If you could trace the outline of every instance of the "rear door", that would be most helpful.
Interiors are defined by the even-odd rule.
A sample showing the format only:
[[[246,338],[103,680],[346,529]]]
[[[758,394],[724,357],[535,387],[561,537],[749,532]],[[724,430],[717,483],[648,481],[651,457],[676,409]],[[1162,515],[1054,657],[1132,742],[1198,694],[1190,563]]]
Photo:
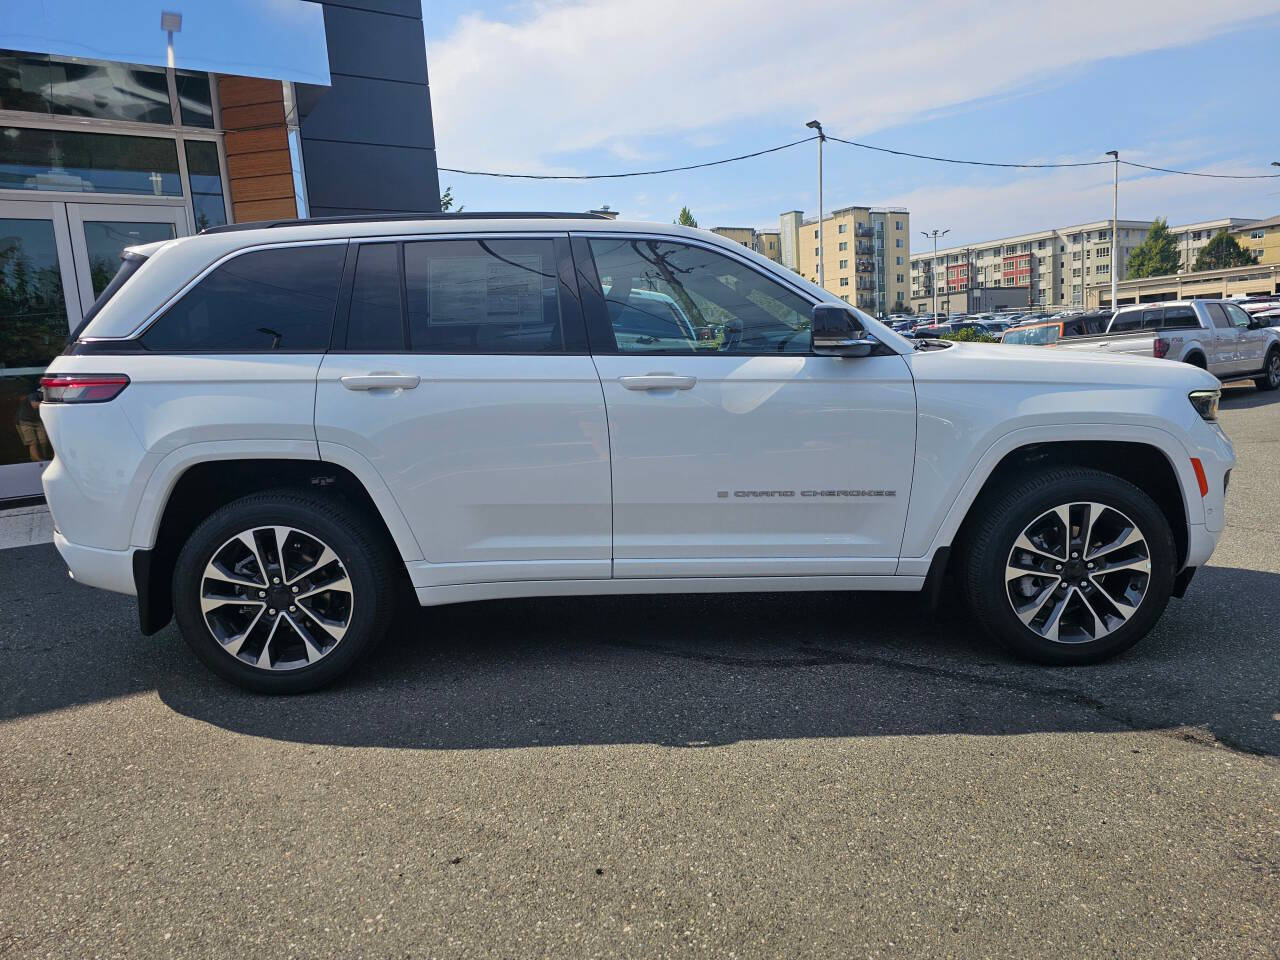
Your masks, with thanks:
[[[599,380],[587,350],[580,305],[574,290],[567,236],[521,234],[355,241],[333,346],[320,368],[316,399],[316,433],[324,460],[371,465],[398,505],[426,561],[411,567],[416,586],[489,581],[610,577],[610,483],[607,424]]]
[[[1238,372],[1243,365],[1240,355],[1240,334],[1221,303],[1211,302],[1203,305],[1207,312],[1212,323],[1211,340],[1205,347],[1209,352],[1209,371],[1220,377]]]
[[[913,382],[903,357],[891,353],[855,359],[815,356],[810,349],[810,298],[753,264],[711,246],[659,237],[615,233],[573,239],[594,356],[606,398],[612,458],[614,577],[744,576],[894,574],[900,550],[914,462],[915,402]],[[676,316],[687,317],[695,329],[711,328],[713,340],[691,339]]]
[[[1252,326],[1248,313],[1235,303],[1224,303],[1223,307],[1237,332],[1237,356],[1239,364],[1236,372],[1251,373],[1263,370],[1265,350],[1271,339],[1270,331],[1263,327]]]

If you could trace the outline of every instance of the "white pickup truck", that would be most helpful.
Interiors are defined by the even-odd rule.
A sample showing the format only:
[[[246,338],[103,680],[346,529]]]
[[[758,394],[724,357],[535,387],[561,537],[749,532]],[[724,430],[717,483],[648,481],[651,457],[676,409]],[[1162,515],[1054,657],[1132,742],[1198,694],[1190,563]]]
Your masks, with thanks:
[[[1223,381],[1253,379],[1260,389],[1273,390],[1280,388],[1280,328],[1267,325],[1267,320],[1253,317],[1231,300],[1197,300],[1144,304],[1121,308],[1112,319],[1105,334],[1058,340],[1057,349],[1105,351],[1112,354],[1134,354],[1181,361],[1207,370]]]

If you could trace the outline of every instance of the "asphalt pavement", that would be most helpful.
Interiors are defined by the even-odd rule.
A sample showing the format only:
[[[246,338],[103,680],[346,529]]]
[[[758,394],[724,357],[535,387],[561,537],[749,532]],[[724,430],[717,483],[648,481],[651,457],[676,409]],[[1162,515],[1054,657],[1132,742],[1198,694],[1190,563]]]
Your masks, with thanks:
[[[953,597],[931,614],[912,595],[784,595],[540,600],[462,605],[404,617],[390,640],[339,687],[302,698],[266,698],[243,693],[206,673],[171,628],[143,639],[131,600],[72,584],[51,545],[0,549],[0,957],[1005,957],[1058,956],[1280,958],[1280,395],[1228,387],[1221,418],[1241,457],[1229,491],[1227,532],[1213,560],[1138,647],[1106,665],[1056,670],[1022,664],[989,647]]]

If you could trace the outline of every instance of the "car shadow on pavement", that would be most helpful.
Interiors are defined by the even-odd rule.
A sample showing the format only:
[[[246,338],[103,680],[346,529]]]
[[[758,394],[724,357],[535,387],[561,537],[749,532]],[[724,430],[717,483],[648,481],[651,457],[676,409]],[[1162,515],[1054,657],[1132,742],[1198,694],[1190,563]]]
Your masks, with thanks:
[[[1054,670],[1019,662],[990,647],[954,599],[930,613],[913,594],[782,594],[548,599],[465,604],[406,613],[380,649],[332,688],[305,696],[277,698],[248,694],[214,677],[194,659],[172,625],[152,638],[139,636],[133,600],[83,588],[67,580],[51,546],[0,551],[0,582],[9,585],[0,608],[0,721],[155,690],[169,708],[230,731],[300,743],[434,749],[649,743],[690,748],[759,739],[939,734],[973,735],[1161,729],[1192,737],[1210,736],[1240,750],[1280,756],[1280,574],[1212,567],[1200,571],[1185,601],[1173,601],[1155,630],[1131,652],[1106,664]]]

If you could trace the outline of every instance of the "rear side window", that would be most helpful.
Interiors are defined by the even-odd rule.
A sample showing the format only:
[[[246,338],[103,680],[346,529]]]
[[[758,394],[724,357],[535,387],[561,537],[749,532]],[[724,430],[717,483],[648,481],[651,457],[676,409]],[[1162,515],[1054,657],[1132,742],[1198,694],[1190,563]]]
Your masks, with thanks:
[[[1142,319],[1142,325],[1143,329],[1158,329],[1162,326],[1163,311],[1158,309],[1143,310]]]
[[[1129,331],[1138,329],[1142,322],[1143,315],[1143,311],[1128,311],[1117,314],[1109,328],[1110,332],[1116,332]]]
[[[122,257],[121,266],[94,302],[70,337],[71,342],[76,340],[84,329],[101,311],[105,306],[146,261],[147,257],[134,253],[125,253]]]
[[[1195,328],[1199,326],[1199,321],[1194,310],[1191,306],[1167,307],[1164,312],[1163,329]]]
[[[562,300],[555,242],[543,238],[406,241],[403,249],[410,349],[418,353],[518,354],[582,351],[586,347],[580,332],[581,321]]]
[[[215,269],[156,321],[140,339],[145,349],[158,352],[324,352],[328,347],[346,250],[345,242],[261,250],[238,255]]]

